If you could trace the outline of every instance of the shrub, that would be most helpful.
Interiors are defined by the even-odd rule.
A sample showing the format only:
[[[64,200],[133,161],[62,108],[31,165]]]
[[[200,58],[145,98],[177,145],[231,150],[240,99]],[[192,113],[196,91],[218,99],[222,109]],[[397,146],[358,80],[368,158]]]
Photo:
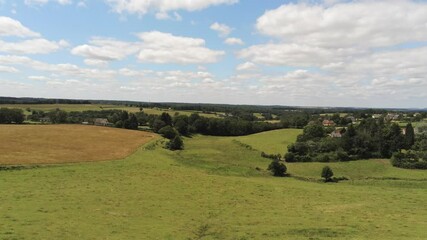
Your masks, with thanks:
[[[277,160],[273,160],[270,165],[269,164],[268,170],[272,172],[273,175],[278,177],[282,177],[286,176],[287,167],[281,162]]]
[[[169,149],[173,151],[176,150],[182,150],[184,146],[184,144],[180,136],[177,135],[177,136],[168,142],[167,147]]]
[[[325,166],[322,170],[321,175],[321,177],[325,179],[325,182],[330,182],[332,177],[334,174],[332,170],[329,166]]]

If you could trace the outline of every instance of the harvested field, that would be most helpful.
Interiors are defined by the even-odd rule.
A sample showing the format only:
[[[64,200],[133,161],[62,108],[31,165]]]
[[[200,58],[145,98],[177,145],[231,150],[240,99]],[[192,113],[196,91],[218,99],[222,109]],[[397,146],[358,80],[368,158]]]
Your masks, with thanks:
[[[0,164],[12,165],[31,164],[50,164],[61,163],[84,162],[122,159],[136,151],[137,148],[155,138],[155,134],[144,132],[103,127],[76,125],[0,125]]]

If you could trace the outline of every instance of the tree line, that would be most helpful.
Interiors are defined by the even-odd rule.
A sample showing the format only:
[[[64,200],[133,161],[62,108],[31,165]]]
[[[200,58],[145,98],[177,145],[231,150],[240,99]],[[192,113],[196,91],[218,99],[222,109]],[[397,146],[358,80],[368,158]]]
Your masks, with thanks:
[[[328,136],[328,129],[317,123],[311,123],[305,127],[302,134],[297,137],[297,142],[288,146],[288,152],[285,156],[286,162],[307,162],[316,161],[321,162],[344,161],[375,158],[390,158],[394,153],[399,152],[403,149],[411,149],[415,143],[414,136],[414,129],[410,123],[406,128],[406,133],[404,136],[400,127],[395,123],[384,122],[384,119],[363,119],[358,126],[351,126],[341,129],[342,137],[332,137]]]
[[[25,118],[25,116],[22,110],[20,109],[1,108],[0,109],[0,124],[21,124],[24,122]]]

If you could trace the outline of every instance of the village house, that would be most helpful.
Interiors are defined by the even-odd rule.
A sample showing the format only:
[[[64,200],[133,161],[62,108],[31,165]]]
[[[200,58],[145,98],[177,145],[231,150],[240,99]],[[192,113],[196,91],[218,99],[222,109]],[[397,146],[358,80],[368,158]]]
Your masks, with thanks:
[[[48,117],[43,117],[39,119],[41,123],[50,123],[51,121],[52,120]]]
[[[326,127],[335,126],[336,125],[334,121],[330,120],[323,120],[322,124],[324,124],[322,125]]]
[[[99,126],[108,126],[111,124],[107,121],[109,120],[105,118],[96,118],[94,121],[94,125]]]
[[[399,120],[400,115],[398,114],[392,113],[388,113],[386,117],[385,116],[385,120],[390,121],[394,121]]]

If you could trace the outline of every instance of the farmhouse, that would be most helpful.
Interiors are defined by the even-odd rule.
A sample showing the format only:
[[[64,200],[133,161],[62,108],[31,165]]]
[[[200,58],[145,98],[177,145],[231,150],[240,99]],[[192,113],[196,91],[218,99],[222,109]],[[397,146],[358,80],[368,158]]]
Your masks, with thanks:
[[[330,120],[325,120],[322,122],[323,126],[327,127],[325,126],[335,126],[336,125],[334,121]]]
[[[99,126],[108,126],[111,124],[108,121],[108,119],[102,118],[96,118],[94,121],[94,125]]]

